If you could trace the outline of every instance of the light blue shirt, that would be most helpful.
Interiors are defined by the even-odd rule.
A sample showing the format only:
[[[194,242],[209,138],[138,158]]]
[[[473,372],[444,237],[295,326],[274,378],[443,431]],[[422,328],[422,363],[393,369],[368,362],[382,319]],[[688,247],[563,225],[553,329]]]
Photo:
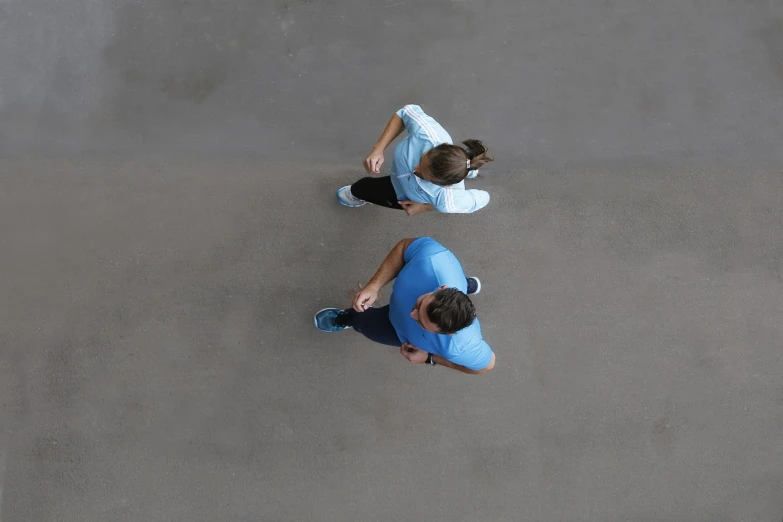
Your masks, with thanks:
[[[389,316],[401,342],[408,342],[421,349],[473,370],[479,370],[488,366],[492,357],[492,350],[482,337],[479,320],[475,319],[472,324],[452,335],[439,334],[426,331],[410,315],[419,297],[425,294],[436,290],[443,285],[455,288],[463,292],[467,292],[467,281],[459,261],[451,252],[431,238],[423,237],[417,239],[410,244],[404,254],[405,265],[396,278],[390,299]]]
[[[490,198],[486,191],[472,189],[467,190],[463,181],[447,187],[437,185],[422,179],[414,174],[414,167],[418,164],[423,154],[441,143],[452,143],[451,137],[439,123],[429,116],[417,105],[407,105],[395,113],[403,120],[408,136],[396,146],[391,169],[391,180],[399,200],[410,200],[423,203],[430,203],[439,211],[447,213],[471,213],[487,205]]]

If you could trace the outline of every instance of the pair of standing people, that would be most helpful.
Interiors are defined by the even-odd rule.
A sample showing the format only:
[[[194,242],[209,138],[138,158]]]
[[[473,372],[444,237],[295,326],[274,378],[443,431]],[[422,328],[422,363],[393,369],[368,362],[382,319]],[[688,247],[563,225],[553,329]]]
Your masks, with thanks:
[[[480,293],[481,283],[477,277],[466,277],[458,260],[451,252],[430,237],[403,239],[394,247],[370,281],[356,294],[352,307],[346,309],[326,308],[315,315],[314,322],[320,331],[335,332],[353,328],[375,342],[400,347],[401,354],[411,362],[445,366],[468,374],[481,374],[494,368],[495,355],[482,337],[479,321],[469,296]],[[390,176],[364,178],[337,191],[338,202],[347,207],[360,207],[368,203],[405,211],[410,216],[433,210],[449,213],[471,213],[487,205],[490,196],[486,191],[465,188],[464,179],[476,177],[479,168],[492,160],[480,140],[463,141],[464,148],[453,144],[446,130],[417,105],[407,105],[394,114],[365,162],[365,169],[372,174],[379,174],[386,147],[405,130],[409,135],[395,147]],[[372,308],[380,290],[395,279],[389,304],[380,308]]]

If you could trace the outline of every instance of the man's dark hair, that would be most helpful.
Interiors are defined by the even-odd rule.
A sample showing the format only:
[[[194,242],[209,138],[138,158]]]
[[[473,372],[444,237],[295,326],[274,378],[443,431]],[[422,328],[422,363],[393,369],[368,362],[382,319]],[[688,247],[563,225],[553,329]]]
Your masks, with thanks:
[[[475,308],[468,296],[462,292],[454,288],[445,288],[437,291],[427,308],[427,315],[431,321],[437,325],[441,333],[446,334],[453,334],[470,325],[476,317]]]

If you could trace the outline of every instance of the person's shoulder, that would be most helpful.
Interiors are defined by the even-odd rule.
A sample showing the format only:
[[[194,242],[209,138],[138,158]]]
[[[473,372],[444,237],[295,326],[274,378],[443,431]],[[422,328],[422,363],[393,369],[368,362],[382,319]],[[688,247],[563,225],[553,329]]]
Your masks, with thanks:
[[[473,323],[452,335],[449,348],[455,356],[458,356],[472,360],[479,360],[483,361],[491,358],[492,350],[488,343],[483,339],[478,321],[476,318]]]
[[[475,320],[473,323],[452,335],[450,335],[446,341],[446,349],[454,355],[479,354],[487,352],[491,352],[491,348],[484,340]]]
[[[477,316],[472,323],[455,334],[454,337],[457,337],[458,342],[467,347],[478,346],[482,344],[486,345],[483,339],[480,323]]]
[[[432,147],[445,143],[452,143],[451,137],[445,129],[431,116],[424,111],[419,105],[413,104],[409,104],[398,110],[398,115],[402,118],[405,123],[410,135],[415,137],[419,140],[427,142]]]
[[[428,258],[442,252],[447,251],[448,250],[431,237],[424,236],[416,239],[407,247],[405,254],[405,260],[408,262],[419,259]]]
[[[424,112],[420,105],[416,104],[406,104],[396,112],[402,119],[409,118],[418,123],[424,118],[427,118],[431,119],[431,117]]]
[[[465,187],[464,180],[453,185],[442,187],[435,197],[435,205],[438,210],[445,213],[463,213],[468,212],[471,205],[472,199]]]

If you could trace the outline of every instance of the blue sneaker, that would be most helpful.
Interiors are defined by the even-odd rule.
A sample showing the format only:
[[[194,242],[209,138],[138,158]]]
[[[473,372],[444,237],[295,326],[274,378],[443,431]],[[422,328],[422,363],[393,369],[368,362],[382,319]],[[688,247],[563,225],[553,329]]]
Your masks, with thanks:
[[[475,170],[471,170],[466,177],[468,178],[466,179],[473,179],[477,177],[479,170],[477,169]]]
[[[314,319],[315,326],[320,330],[326,332],[338,332],[351,327],[347,326],[338,325],[338,317],[344,313],[336,308],[325,308],[315,314]]]
[[[481,292],[481,282],[479,278],[475,277],[468,277],[467,280],[468,285],[467,286],[467,295],[475,295]]]
[[[353,196],[350,186],[344,186],[337,191],[337,198],[339,203],[347,207],[360,207],[366,204],[366,202]]]

